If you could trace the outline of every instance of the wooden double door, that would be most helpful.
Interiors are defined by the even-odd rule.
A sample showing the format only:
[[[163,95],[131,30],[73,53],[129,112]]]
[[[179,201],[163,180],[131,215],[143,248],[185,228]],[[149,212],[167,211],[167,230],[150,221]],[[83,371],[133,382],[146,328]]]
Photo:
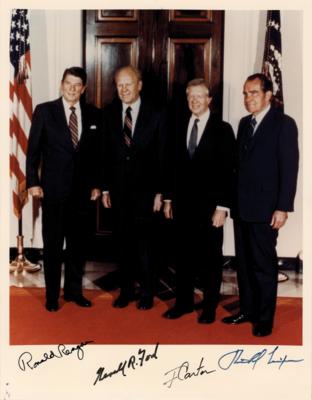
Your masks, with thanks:
[[[203,77],[209,82],[213,98],[212,107],[215,111],[222,112],[223,35],[224,25],[224,12],[213,10],[86,10],[84,14],[84,61],[88,76],[87,101],[93,103],[101,108],[110,103],[116,94],[113,77],[116,69],[122,65],[133,64],[141,70],[143,79],[143,93],[151,97],[160,104],[185,101],[185,91],[186,83],[191,79]],[[99,206],[97,214],[96,234],[105,237],[110,235],[110,213]]]

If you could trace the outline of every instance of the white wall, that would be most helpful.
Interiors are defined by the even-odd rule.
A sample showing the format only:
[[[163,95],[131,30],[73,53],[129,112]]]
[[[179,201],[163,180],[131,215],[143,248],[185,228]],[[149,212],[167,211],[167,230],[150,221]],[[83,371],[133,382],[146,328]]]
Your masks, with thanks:
[[[34,107],[38,103],[56,98],[59,94],[59,85],[63,71],[66,67],[74,65],[82,65],[82,13],[78,10],[69,11],[43,10],[31,10],[31,40],[33,96]],[[236,132],[239,120],[246,112],[243,107],[242,94],[242,88],[245,78],[252,73],[260,71],[261,67],[265,31],[266,11],[225,11],[224,64],[224,119],[230,122]],[[283,82],[285,111],[296,120],[301,134],[302,126],[302,13],[298,11],[282,11],[282,36]],[[295,213],[291,214],[286,226],[280,231],[278,249],[279,256],[290,257],[296,256],[302,245],[302,175],[300,171],[298,190],[295,203]],[[32,207],[31,202],[25,208],[23,213],[24,225],[24,246],[42,247],[40,217],[34,226],[32,222]],[[234,255],[232,224],[230,219],[225,227],[224,255]],[[17,224],[15,218],[11,214],[11,223],[10,244],[13,248],[16,244]]]
[[[64,10],[60,11],[54,10],[31,10],[30,17],[30,36],[31,52],[32,74],[32,89],[33,109],[39,103],[54,99],[59,96],[59,91],[60,83],[64,69],[70,66],[82,66],[82,12],[78,10]],[[42,248],[41,225],[41,210],[36,207],[34,212],[31,198],[23,210],[23,224],[24,246],[29,247]],[[16,247],[17,221],[13,214],[11,214],[10,233],[10,247]],[[32,217],[39,212],[36,218]]]
[[[256,72],[261,72],[265,33],[266,11],[226,11],[225,16],[224,82],[223,113],[224,119],[231,123],[235,132],[240,118],[247,113],[243,105],[242,89],[246,77]],[[302,100],[303,95],[302,80],[302,11],[281,11],[282,53],[282,72],[285,112],[294,118],[298,124],[300,153],[302,154],[302,109],[303,105]],[[279,256],[294,257],[302,247],[302,211],[303,207],[302,188],[302,156],[301,158],[297,193],[295,201],[295,213],[290,213],[286,226],[280,230],[277,249]],[[224,254],[234,254],[232,221],[228,221],[225,229]]]

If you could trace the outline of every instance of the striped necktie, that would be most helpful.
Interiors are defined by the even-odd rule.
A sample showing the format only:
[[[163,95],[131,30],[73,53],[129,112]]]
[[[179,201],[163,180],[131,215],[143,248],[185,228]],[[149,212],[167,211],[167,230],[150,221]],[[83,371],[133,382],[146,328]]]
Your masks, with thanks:
[[[132,118],[131,111],[132,111],[131,107],[128,107],[126,110],[124,122],[123,132],[124,134],[124,140],[127,147],[129,147],[131,146],[132,138]]]
[[[78,123],[77,116],[75,112],[76,108],[72,106],[71,108],[70,106],[71,113],[69,119],[69,128],[71,133],[71,137],[74,148],[76,148],[78,143]]]
[[[248,126],[247,127],[245,135],[245,138],[244,147],[246,151],[248,150],[250,146],[254,136],[254,130],[257,123],[255,117],[252,117]]]

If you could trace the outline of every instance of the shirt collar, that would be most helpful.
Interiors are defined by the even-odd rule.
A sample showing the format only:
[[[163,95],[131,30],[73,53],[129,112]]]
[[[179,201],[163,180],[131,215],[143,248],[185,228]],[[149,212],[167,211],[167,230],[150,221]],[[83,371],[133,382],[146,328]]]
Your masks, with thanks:
[[[141,98],[139,97],[135,102],[131,104],[127,104],[122,102],[122,107],[124,114],[129,106],[130,108],[131,106],[132,111],[136,113],[138,113],[139,108],[141,103]]]
[[[206,124],[209,118],[210,114],[210,109],[208,108],[206,112],[200,116],[199,117],[193,114],[192,113],[191,120],[194,121],[197,119],[199,119],[199,123],[202,124],[202,123]]]
[[[72,105],[69,104],[64,98],[63,96],[62,99],[62,100],[64,108],[67,108],[65,109],[70,110],[70,107],[72,107]],[[80,102],[79,101],[77,102],[73,105],[74,108],[75,106],[76,111],[80,111]]]
[[[257,125],[259,124],[268,112],[270,109],[270,103],[268,106],[259,113],[256,115],[251,116],[254,117],[256,120]]]

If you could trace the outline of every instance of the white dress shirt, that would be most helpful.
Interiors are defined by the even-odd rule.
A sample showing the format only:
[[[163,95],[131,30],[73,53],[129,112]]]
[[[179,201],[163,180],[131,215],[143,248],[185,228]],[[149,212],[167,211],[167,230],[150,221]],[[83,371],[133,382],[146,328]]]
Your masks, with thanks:
[[[198,145],[202,136],[208,120],[210,115],[210,111],[208,108],[207,111],[199,117],[198,117],[193,114],[192,115],[189,121],[187,133],[187,148],[189,143],[192,128],[196,119],[198,119],[199,120],[197,124],[198,129],[197,140],[197,145]]]
[[[253,117],[256,121],[256,124],[253,131],[253,135],[255,133],[259,125],[262,121],[263,119],[270,109],[270,103],[266,108],[256,115],[253,115]]]
[[[80,103],[78,101],[77,103],[72,106],[75,107],[75,113],[77,117],[78,127],[78,140],[80,139],[82,131],[82,120]],[[68,103],[67,103],[65,99],[62,96],[62,100],[65,112],[67,124],[68,124],[69,127],[69,119],[72,112],[69,107],[73,107]]]

